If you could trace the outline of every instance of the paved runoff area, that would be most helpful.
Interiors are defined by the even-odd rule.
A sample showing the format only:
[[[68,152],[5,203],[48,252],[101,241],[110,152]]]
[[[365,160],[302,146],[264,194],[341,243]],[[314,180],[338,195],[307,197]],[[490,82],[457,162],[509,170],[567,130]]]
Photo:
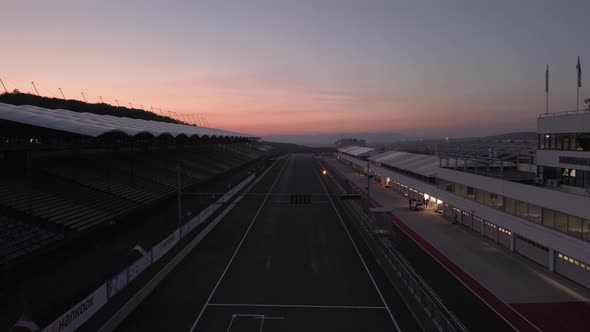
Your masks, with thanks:
[[[540,266],[460,225],[453,225],[445,218],[429,210],[409,211],[407,198],[401,194],[371,182],[371,195],[377,204],[394,210],[393,220],[414,241],[418,243],[476,294],[511,322],[519,321],[526,325],[525,319],[533,329],[545,331],[584,331],[588,329],[587,319],[590,314],[590,291]],[[323,161],[357,188],[366,188],[367,178],[354,171],[351,167],[342,164],[333,159]],[[432,278],[431,285],[434,289],[437,281]],[[445,291],[440,289],[439,295],[444,295]],[[429,281],[429,275],[422,276]],[[448,284],[440,287],[448,289]],[[419,264],[416,259],[412,263]]]
[[[319,161],[305,155],[290,155],[278,162],[243,198],[183,261],[170,274],[137,309],[133,311],[119,327],[119,331],[139,331],[156,330],[179,331],[414,331],[421,329],[400,297],[379,268],[364,246],[348,228],[332,202],[322,176]]]

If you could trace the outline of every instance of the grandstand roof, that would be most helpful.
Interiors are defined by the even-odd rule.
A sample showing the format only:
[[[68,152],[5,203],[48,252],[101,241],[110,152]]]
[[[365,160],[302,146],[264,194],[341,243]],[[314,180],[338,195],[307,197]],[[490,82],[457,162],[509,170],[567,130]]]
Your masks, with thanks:
[[[139,134],[149,134],[155,137],[167,134],[176,137],[180,135],[203,137],[249,137],[248,135],[240,134],[222,130],[195,126],[131,118],[76,112],[60,109],[49,109],[26,105],[18,106],[0,103],[0,119],[36,126],[94,137],[100,136],[108,133],[117,132],[132,136]]]

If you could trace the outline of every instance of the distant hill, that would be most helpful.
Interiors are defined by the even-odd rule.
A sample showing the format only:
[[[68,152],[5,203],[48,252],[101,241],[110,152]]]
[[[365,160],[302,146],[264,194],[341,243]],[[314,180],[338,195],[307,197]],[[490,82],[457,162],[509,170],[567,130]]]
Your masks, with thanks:
[[[292,143],[315,147],[333,147],[335,142],[343,137],[348,138],[365,139],[368,146],[369,145],[382,145],[391,143],[406,139],[407,137],[394,132],[348,132],[346,133],[330,133],[312,134],[290,135],[273,134],[273,135],[264,136],[263,139],[268,141]]]
[[[510,140],[520,140],[533,141],[537,140],[537,133],[535,132],[516,132],[512,133],[509,133],[491,136],[484,137],[481,139],[488,140],[501,140],[505,141]]]
[[[312,147],[299,145],[291,143],[271,142],[266,141],[263,143],[273,147],[277,151],[283,153],[330,153],[335,151],[335,147]]]
[[[173,123],[180,123],[172,118],[155,114],[141,109],[113,106],[108,104],[100,103],[93,104],[75,100],[69,100],[54,98],[43,97],[31,94],[17,92],[0,94],[0,102],[15,105],[28,105],[51,109],[63,109],[78,112],[84,112],[97,114],[148,120]]]

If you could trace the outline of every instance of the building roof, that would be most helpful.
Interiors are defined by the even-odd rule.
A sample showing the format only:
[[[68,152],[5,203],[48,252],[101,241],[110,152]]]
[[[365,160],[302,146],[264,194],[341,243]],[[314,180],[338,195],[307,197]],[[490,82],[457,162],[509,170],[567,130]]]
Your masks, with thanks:
[[[93,137],[97,137],[108,133],[117,132],[132,136],[139,134],[149,134],[155,137],[163,135],[170,135],[174,137],[181,135],[203,137],[248,137],[248,135],[240,134],[218,129],[206,128],[196,126],[122,117],[76,112],[60,109],[49,109],[26,105],[18,106],[0,103],[0,119],[57,130]]]
[[[373,148],[358,146],[350,145],[352,146],[347,146],[340,148],[337,149],[338,152],[349,154],[353,156],[360,156],[375,150]]]
[[[359,146],[349,145],[337,149],[339,152],[346,153],[349,151],[359,148]]]
[[[345,153],[347,153],[354,156],[360,156],[368,153],[374,150],[373,148],[365,147],[357,147],[357,148],[350,150]]]
[[[440,168],[440,162],[437,156],[417,154],[398,151],[391,151],[369,158],[369,159],[379,164],[393,167],[429,177],[435,177]]]

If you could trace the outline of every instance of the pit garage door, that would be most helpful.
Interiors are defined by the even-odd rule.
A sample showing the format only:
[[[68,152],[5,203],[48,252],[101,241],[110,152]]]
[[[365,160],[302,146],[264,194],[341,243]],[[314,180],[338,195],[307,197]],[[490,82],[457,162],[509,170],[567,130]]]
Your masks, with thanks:
[[[463,213],[461,221],[462,224],[471,229],[472,227],[472,215],[464,211],[463,212]]]
[[[445,203],[444,206],[444,215],[450,218],[452,217],[452,207],[448,204]]]
[[[498,242],[498,236],[497,227],[495,224],[485,221],[484,224],[484,235],[489,238],[496,242]]]
[[[585,287],[590,288],[590,266],[584,263],[560,253],[555,256],[555,271],[560,274],[584,286]]]
[[[474,216],[472,225],[472,229],[477,232],[481,232],[481,223],[484,221],[481,218],[477,217]]]
[[[507,248],[510,248],[510,238],[511,234],[510,231],[507,230],[503,228],[499,227],[498,230],[499,230],[498,235],[498,241],[499,243]]]
[[[535,242],[518,235],[516,235],[515,246],[515,251],[524,256],[531,259],[536,262],[548,268],[549,258],[549,252],[547,248]]]

